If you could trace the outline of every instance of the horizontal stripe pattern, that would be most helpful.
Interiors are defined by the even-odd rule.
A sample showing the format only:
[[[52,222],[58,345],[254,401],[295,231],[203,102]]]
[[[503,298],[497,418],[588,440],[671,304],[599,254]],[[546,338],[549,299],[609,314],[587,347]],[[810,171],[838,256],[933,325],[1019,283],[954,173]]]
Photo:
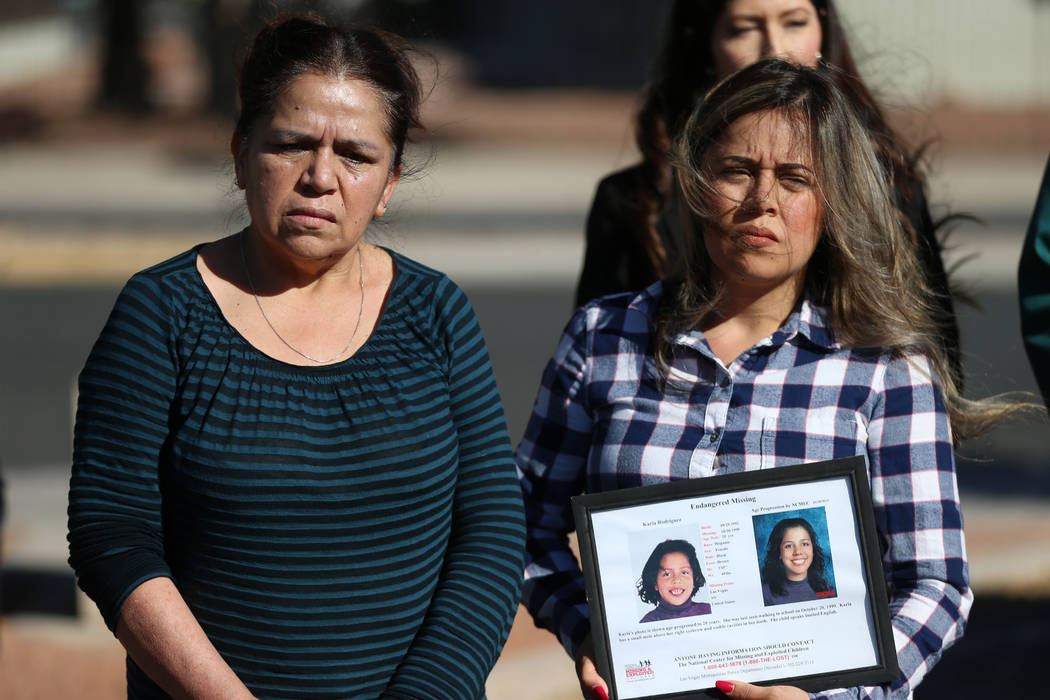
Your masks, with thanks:
[[[226,323],[195,269],[195,250],[136,275],[125,288],[81,375],[69,512],[71,560],[84,590],[95,599],[111,629],[130,590],[152,576],[171,576],[219,652],[259,697],[407,697],[427,686],[436,697],[477,699],[509,629],[521,575],[522,516],[501,405],[477,321],[464,294],[444,276],[394,253],[397,273],[382,315],[369,341],[348,361],[323,367],[297,367],[263,356]],[[129,695],[155,697],[157,689],[130,663]]]

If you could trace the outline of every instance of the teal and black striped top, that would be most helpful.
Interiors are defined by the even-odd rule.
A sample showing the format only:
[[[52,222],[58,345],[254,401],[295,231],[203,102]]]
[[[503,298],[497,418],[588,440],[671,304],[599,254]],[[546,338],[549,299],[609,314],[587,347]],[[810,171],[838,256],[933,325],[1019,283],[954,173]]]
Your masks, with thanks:
[[[447,277],[393,252],[395,278],[373,334],[353,357],[333,365],[300,368],[260,354],[228,324],[196,271],[196,248],[134,276],[125,287],[80,377],[69,513],[70,563],[112,629],[128,594],[146,579],[170,575],[218,651],[257,696],[271,698],[479,698],[512,622],[522,571],[523,525],[521,503],[502,409],[479,325],[465,295]],[[164,696],[129,659],[129,697]]]

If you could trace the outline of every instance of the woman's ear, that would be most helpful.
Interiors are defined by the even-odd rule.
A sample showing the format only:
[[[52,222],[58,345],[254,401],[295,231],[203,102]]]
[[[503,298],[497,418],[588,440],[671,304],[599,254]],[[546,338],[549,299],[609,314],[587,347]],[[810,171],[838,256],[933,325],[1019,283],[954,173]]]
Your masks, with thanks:
[[[399,165],[390,171],[386,184],[372,216],[378,219],[384,215],[394,191],[400,179],[403,168]]]

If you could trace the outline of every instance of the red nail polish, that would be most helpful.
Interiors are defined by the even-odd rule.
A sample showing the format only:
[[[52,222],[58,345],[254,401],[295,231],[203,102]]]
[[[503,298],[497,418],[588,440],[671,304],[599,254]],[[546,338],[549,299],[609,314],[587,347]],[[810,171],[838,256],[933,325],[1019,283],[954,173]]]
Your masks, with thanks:
[[[595,686],[591,688],[598,696],[602,700],[609,700],[609,696],[605,688],[601,686]]]
[[[734,688],[734,684],[730,682],[726,681],[716,681],[715,685],[717,689],[725,693],[731,693]]]

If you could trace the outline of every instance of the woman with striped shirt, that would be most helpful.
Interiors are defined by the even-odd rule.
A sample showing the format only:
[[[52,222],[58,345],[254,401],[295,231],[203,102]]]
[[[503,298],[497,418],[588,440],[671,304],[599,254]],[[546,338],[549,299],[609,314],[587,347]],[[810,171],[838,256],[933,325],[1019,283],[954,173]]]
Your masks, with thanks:
[[[502,410],[479,326],[465,296],[446,276],[362,239],[369,220],[382,216],[399,181],[406,133],[418,124],[419,82],[396,38],[376,32],[330,27],[311,19],[294,18],[269,25],[257,38],[241,72],[241,114],[231,143],[238,186],[244,190],[251,223],[242,232],[201,246],[135,275],[124,289],[81,375],[69,512],[70,559],[84,588],[128,652],[128,697],[443,698],[478,700],[508,632],[517,603],[523,538],[521,507]]]

